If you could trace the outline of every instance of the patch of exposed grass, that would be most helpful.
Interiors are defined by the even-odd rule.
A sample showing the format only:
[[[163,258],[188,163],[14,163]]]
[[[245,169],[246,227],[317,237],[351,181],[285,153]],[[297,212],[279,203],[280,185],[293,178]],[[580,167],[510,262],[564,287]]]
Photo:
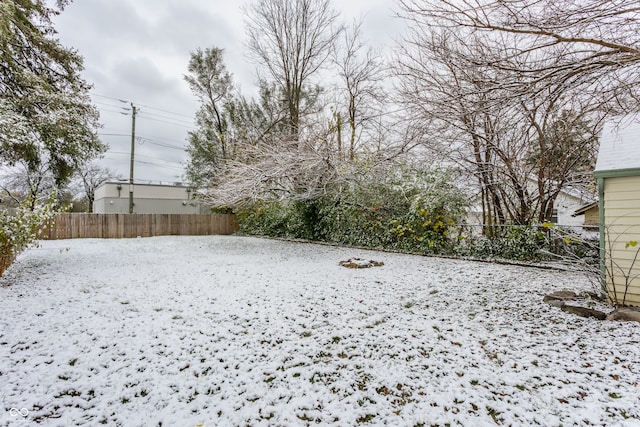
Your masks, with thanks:
[[[366,414],[356,419],[357,424],[358,423],[361,424],[363,423],[372,421],[376,416],[375,414]]]

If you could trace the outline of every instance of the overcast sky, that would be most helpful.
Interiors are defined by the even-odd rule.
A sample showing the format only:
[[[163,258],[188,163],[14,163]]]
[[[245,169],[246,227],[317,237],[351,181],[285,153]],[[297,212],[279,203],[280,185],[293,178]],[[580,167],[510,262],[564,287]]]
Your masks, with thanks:
[[[99,165],[112,169],[128,180],[131,133],[131,113],[122,108],[129,108],[132,101],[140,110],[136,123],[136,159],[134,176],[138,182],[175,182],[183,180],[187,132],[193,128],[193,117],[198,105],[183,78],[188,64],[190,52],[198,48],[219,47],[225,50],[225,64],[244,94],[251,97],[255,92],[256,66],[246,59],[244,19],[240,5],[249,3],[230,0],[183,0],[179,1],[137,0],[74,0],[54,22],[63,46],[76,48],[84,58],[85,70],[82,77],[93,86],[92,99],[101,112],[101,138],[111,147]],[[398,34],[401,23],[394,16],[395,2],[391,0],[346,0],[333,2],[346,23],[364,14],[365,20],[364,37],[378,47],[389,46]]]

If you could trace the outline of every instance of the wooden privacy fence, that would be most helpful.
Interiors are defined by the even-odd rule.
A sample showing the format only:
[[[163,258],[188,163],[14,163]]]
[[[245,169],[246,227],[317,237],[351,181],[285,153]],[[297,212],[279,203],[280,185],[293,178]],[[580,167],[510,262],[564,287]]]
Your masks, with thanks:
[[[170,235],[224,235],[231,234],[239,229],[235,215],[231,214],[100,214],[74,213],[60,213],[41,233],[39,238],[48,240],[82,238],[128,238]]]

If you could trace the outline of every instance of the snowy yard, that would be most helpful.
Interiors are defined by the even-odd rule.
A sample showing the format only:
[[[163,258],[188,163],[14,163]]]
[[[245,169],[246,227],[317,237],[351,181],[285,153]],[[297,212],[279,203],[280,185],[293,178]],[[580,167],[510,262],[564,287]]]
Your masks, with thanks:
[[[22,255],[0,281],[0,426],[45,425],[200,426],[396,425],[400,426],[443,425],[640,425],[640,324],[600,321],[572,316],[541,302],[545,293],[566,288],[573,290],[589,290],[588,282],[574,273],[412,256],[251,238],[214,236],[210,237],[162,237],[142,239],[49,241]],[[385,266],[352,270],[338,265],[339,261],[354,257],[383,261]]]

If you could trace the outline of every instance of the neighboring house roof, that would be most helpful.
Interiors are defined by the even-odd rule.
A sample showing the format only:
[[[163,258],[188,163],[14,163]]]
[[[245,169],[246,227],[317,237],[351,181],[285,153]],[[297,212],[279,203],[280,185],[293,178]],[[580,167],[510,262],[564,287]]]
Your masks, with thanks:
[[[134,182],[135,187],[147,187],[170,188],[193,188],[188,185],[184,185],[183,183],[179,182],[172,183],[170,184],[158,182],[159,183],[147,182]],[[113,185],[117,185],[119,184],[125,186],[129,185],[129,180],[108,180],[100,184],[100,186],[108,184]]]
[[[578,188],[568,185],[566,185],[560,190],[558,200],[563,197],[567,199],[573,199],[574,202],[579,203],[592,203],[596,199],[597,195],[592,193],[589,189],[585,188]]]
[[[600,140],[600,147],[595,170],[596,174],[600,172],[640,168],[640,115],[630,115],[605,123]]]
[[[581,205],[587,202],[591,204],[596,197],[595,195],[590,193],[585,190],[576,188],[569,186],[565,186],[560,190],[559,194],[558,201],[562,200],[563,198],[571,203],[576,205],[579,204]],[[470,199],[472,205],[478,205],[481,199],[481,195],[479,192],[472,195]],[[529,183],[533,185],[537,183],[534,178],[529,178]],[[480,208],[479,205],[475,207]],[[597,200],[595,203],[597,204]]]
[[[588,211],[595,208],[598,208],[598,202],[596,201],[583,206],[576,210],[572,215],[574,217],[584,214]]]

